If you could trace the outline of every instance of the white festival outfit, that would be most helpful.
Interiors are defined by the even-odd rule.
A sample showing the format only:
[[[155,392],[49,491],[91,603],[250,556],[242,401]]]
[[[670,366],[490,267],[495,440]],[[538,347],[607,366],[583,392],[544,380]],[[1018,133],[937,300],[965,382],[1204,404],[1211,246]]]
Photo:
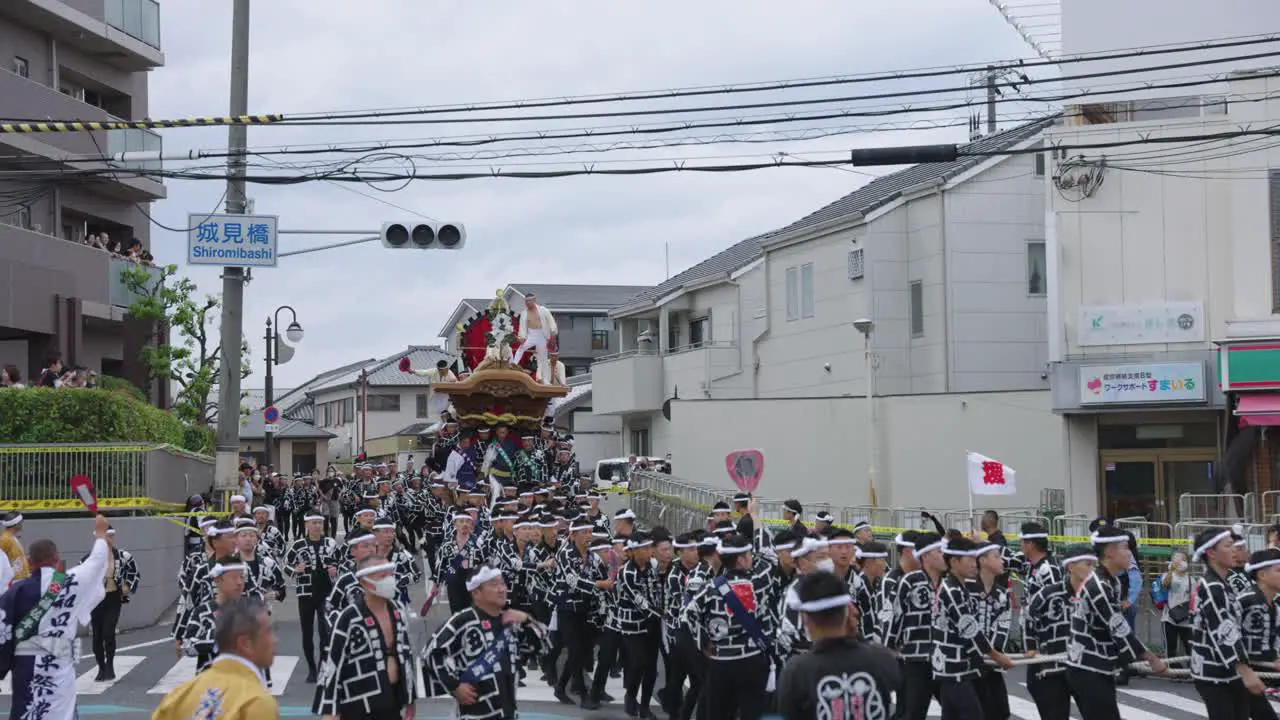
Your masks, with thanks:
[[[442,420],[442,416],[449,408],[450,399],[447,394],[436,392],[433,386],[437,383],[453,383],[458,382],[458,378],[448,367],[442,371],[438,368],[431,368],[427,369],[413,369],[412,374],[427,378],[431,387],[431,391],[428,397],[428,418],[437,422]]]
[[[29,578],[16,583],[0,597],[0,678],[13,674],[13,694],[10,717],[26,720],[72,720],[77,717],[76,700],[76,662],[80,647],[75,633],[80,625],[89,625],[92,610],[105,596],[104,581],[108,563],[108,546],[104,539],[96,539],[88,556],[80,565],[67,571],[59,586],[52,586],[51,602],[29,639],[18,642],[15,634],[29,613],[40,606],[45,595],[50,592],[56,570],[48,567],[41,568]]]
[[[528,308],[520,312],[520,319],[517,336],[522,342],[513,357],[513,364],[519,366],[526,352],[531,348],[536,351],[538,378],[547,378],[550,374],[548,356],[548,342],[552,336],[558,335],[558,329],[552,313],[547,309],[539,304],[535,304],[535,311],[539,320],[540,328],[528,328],[529,312]]]

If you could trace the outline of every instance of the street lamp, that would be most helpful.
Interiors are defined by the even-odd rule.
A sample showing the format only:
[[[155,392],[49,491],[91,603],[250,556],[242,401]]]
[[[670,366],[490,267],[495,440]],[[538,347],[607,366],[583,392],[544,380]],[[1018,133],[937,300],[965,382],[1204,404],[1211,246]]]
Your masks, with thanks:
[[[872,349],[872,336],[876,324],[870,319],[862,318],[853,322],[854,328],[864,336],[865,382],[865,400],[867,416],[868,461],[867,472],[868,476],[869,500],[872,507],[878,507],[875,482],[878,462],[878,433],[876,423],[875,400],[875,376],[874,357]]]
[[[264,397],[264,409],[274,406],[273,368],[286,363],[294,356],[294,349],[290,343],[297,344],[303,339],[304,330],[297,320],[296,312],[291,306],[283,305],[276,309],[272,317],[267,318],[264,338],[266,342],[265,359],[266,367]],[[266,430],[264,425],[264,454],[267,467],[273,465],[273,455],[274,433]],[[291,320],[284,333],[287,343],[280,338],[278,330],[280,313],[286,310],[290,313]]]

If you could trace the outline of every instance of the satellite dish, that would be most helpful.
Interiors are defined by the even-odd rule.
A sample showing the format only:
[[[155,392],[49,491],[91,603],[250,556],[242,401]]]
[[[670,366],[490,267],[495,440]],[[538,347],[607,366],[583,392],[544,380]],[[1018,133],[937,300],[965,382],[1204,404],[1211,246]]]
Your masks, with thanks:
[[[665,420],[670,421],[671,419],[671,404],[672,400],[670,399],[663,402],[662,409],[662,413]]]

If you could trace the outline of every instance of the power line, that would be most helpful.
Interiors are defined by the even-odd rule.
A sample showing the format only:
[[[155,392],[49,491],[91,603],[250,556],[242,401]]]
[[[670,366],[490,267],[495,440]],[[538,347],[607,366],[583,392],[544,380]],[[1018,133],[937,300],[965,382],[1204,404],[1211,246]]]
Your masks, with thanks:
[[[978,150],[972,146],[942,145],[854,150],[849,161],[837,163],[830,161],[791,161],[779,158],[773,161],[727,165],[693,165],[683,162],[650,167],[597,168],[588,166],[577,169],[537,171],[506,171],[494,167],[488,172],[466,173],[380,173],[373,177],[345,173],[360,162],[354,161],[324,173],[301,175],[259,175],[246,177],[247,182],[269,185],[292,185],[323,180],[336,182],[363,183],[398,181],[452,181],[489,178],[547,179],[592,175],[619,176],[681,173],[730,173],[782,167],[829,168],[835,165],[874,166],[910,164],[915,161],[944,162],[967,157],[998,157],[1040,153],[1048,149],[1059,152],[1099,150],[1135,145],[1187,143],[1207,140],[1280,135],[1280,130],[1271,128],[1260,130],[1239,130],[1220,133],[1142,138],[1072,145],[1061,144],[1050,147],[1009,148],[1001,150]],[[194,180],[225,180],[225,173],[196,173],[184,171],[132,171],[129,175]],[[68,171],[71,176],[91,177],[114,171],[98,170]]]
[[[1251,46],[1280,41],[1280,34],[1266,34],[1223,38],[1191,44],[1176,44],[1140,47],[1117,52],[1104,52],[1080,55],[1053,61],[1007,60],[959,66],[919,68],[879,73],[845,75],[717,86],[697,86],[665,90],[636,91],[616,94],[584,95],[413,107],[372,109],[363,112],[355,111],[351,117],[385,117],[482,111],[511,110],[657,100],[789,90],[888,81],[896,81],[968,74],[985,70],[989,66],[1014,66],[1021,70],[1073,64],[1162,55],[1185,52]],[[289,116],[294,119],[320,115],[333,115],[339,113],[305,113]]]

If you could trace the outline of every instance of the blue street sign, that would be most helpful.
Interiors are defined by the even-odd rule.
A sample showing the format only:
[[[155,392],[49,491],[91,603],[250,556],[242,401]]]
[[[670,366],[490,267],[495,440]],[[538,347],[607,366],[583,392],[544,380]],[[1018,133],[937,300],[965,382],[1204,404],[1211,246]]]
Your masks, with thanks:
[[[266,424],[277,424],[280,418],[280,413],[277,407],[271,406],[264,409],[263,413],[263,417]]]
[[[188,264],[249,268],[272,267],[277,266],[278,216],[253,215],[201,214],[189,214],[188,225]]]

